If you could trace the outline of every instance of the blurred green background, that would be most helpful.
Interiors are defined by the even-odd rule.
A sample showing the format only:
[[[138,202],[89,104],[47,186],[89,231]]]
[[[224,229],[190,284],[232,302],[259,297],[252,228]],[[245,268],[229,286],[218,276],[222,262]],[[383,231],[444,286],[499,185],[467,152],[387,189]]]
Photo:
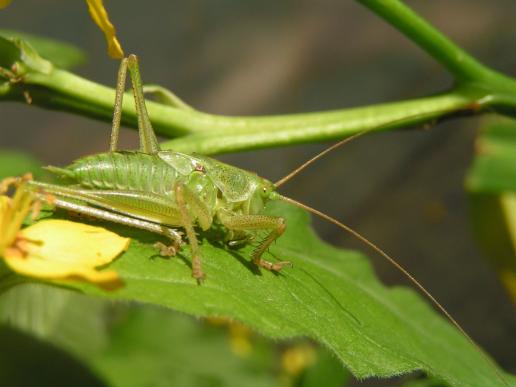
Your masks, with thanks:
[[[136,53],[140,57],[144,82],[160,84],[171,89],[192,106],[212,113],[257,115],[323,110],[409,98],[439,91],[450,85],[451,77],[430,58],[392,28],[355,2],[331,0],[237,1],[155,1],[144,2],[105,2],[126,53]],[[440,300],[471,336],[507,370],[515,372],[516,315],[509,299],[473,240],[463,185],[464,176],[472,160],[475,136],[482,119],[468,118],[441,124],[431,129],[366,136],[326,157],[287,184],[282,192],[332,215],[357,229],[393,255]],[[63,165],[80,156],[107,150],[110,125],[74,115],[41,110],[14,103],[1,103],[0,148],[31,153],[45,164]],[[484,62],[503,72],[516,76],[516,58],[514,54],[516,2],[509,0],[436,0],[432,1],[414,0],[407,2],[454,40]],[[88,61],[74,70],[83,76],[108,85],[114,85],[118,62],[108,59],[102,35],[89,18],[83,1],[16,1],[0,13],[0,27],[63,40],[83,48]],[[309,145],[220,156],[224,160],[275,181],[324,148],[326,144]],[[325,240],[347,247],[364,248],[331,225],[316,221],[317,230]],[[380,277],[390,284],[407,283],[393,268],[379,258],[374,260]],[[128,130],[122,134],[122,146],[134,148],[137,144],[136,131]],[[375,381],[363,385],[381,385]]]

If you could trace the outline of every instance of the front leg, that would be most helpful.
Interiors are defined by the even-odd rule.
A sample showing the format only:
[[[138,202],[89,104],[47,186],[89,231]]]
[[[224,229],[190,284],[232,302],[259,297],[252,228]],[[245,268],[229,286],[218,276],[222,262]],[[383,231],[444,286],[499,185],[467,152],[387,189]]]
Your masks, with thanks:
[[[283,261],[275,263],[267,261],[261,258],[263,254],[276,239],[282,235],[286,228],[285,219],[281,217],[277,217],[265,215],[221,215],[221,221],[224,226],[231,230],[241,231],[262,230],[271,230],[264,239],[260,241],[252,253],[252,261],[257,265],[271,271],[279,271],[285,266],[291,266],[291,263],[287,261]]]
[[[181,226],[184,228],[188,238],[191,250],[192,262],[192,276],[200,283],[205,277],[201,267],[201,261],[197,237],[194,230],[194,225],[196,220],[204,231],[210,228],[212,221],[209,210],[206,206],[187,186],[182,183],[177,183],[174,188],[176,201],[181,220]]]

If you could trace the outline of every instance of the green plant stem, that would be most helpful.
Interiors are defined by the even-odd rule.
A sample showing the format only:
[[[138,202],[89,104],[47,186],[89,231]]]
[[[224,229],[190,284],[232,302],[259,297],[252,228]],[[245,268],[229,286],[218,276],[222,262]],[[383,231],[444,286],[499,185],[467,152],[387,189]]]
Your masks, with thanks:
[[[473,97],[457,90],[439,95],[424,98],[332,111],[300,114],[288,116],[256,117],[227,117],[237,125],[220,130],[199,132],[183,137],[165,142],[161,144],[164,149],[172,149],[184,152],[198,152],[204,154],[212,154],[252,149],[268,148],[276,146],[341,139],[362,131],[384,131],[404,128],[418,124],[434,121],[457,114],[462,114],[478,107]]]
[[[184,151],[209,154],[336,139],[345,137],[364,130],[392,130],[465,112],[478,113],[488,110],[516,116],[516,80],[485,67],[448,39],[399,0],[359,0],[398,29],[436,59],[453,74],[457,85],[450,91],[437,95],[416,99],[356,108],[290,115],[233,117],[204,113],[178,102],[174,106],[148,101],[147,106],[152,123],[157,132],[166,137],[182,137],[164,143],[164,147]],[[36,57],[26,63],[25,59],[35,55],[27,52],[19,57],[20,68],[24,68],[26,72],[0,85],[0,99],[31,100],[33,104],[54,109],[70,111],[108,121],[112,118],[114,90],[85,79],[66,71],[54,68],[46,61]],[[136,112],[132,98],[125,98],[123,106],[123,124],[137,128]],[[13,50],[5,40],[2,45],[6,55]],[[28,50],[26,44],[15,50]],[[12,69],[11,65],[4,64],[4,69]],[[6,72],[3,78],[10,78]]]
[[[462,113],[466,110],[476,112],[495,107],[496,98],[481,88],[473,87],[460,87],[439,95],[405,101],[355,108],[321,112],[257,117],[233,117],[209,114],[194,110],[168,106],[148,100],[148,110],[153,124],[158,133],[167,137],[184,137],[180,139],[165,142],[164,147],[210,154],[318,141],[325,141],[344,137],[360,131],[373,129],[392,130],[458,113]],[[109,121],[112,117],[112,108],[115,94],[113,89],[87,80],[64,70],[54,69],[49,73],[29,72],[24,76],[23,83],[0,89],[0,98],[24,100],[23,91],[31,96],[32,104],[60,110],[71,111]],[[123,120],[126,125],[136,127],[137,123],[133,99],[125,97],[123,108]],[[507,101],[516,114],[516,99]]]
[[[491,81],[498,76],[505,78],[503,75],[497,73],[483,65],[461,48],[451,41],[448,38],[399,0],[357,0],[361,3],[373,11],[388,22],[414,42],[446,68],[452,74],[458,82],[469,81],[478,81],[482,79],[491,78]]]

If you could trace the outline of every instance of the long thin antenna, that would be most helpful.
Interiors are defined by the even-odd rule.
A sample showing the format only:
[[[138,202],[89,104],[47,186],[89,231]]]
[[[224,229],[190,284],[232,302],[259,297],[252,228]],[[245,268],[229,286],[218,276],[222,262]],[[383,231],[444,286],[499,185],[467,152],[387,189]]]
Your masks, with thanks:
[[[391,121],[381,125],[368,128],[354,134],[334,144],[302,164],[287,175],[276,182],[274,184],[276,188],[284,184],[307,167],[330,152],[351,141],[370,132],[382,130],[397,124],[404,122],[415,124],[421,121],[424,121],[429,114],[420,113],[419,114]],[[444,115],[451,112],[448,110],[440,112]],[[466,111],[469,107],[469,105],[464,107]],[[432,125],[436,120],[430,122]],[[445,118],[443,116],[439,119]]]
[[[509,386],[508,382],[505,379],[492,360],[487,356],[476,342],[472,339],[455,319],[451,315],[421,283],[417,280],[402,266],[392,257],[374,243],[353,229],[330,216],[322,212],[302,203],[288,197],[278,194],[280,200],[285,201],[310,212],[318,216],[323,219],[328,221],[347,232],[379,254],[389,262],[411,281],[435,306],[463,335],[475,348],[492,368],[505,386]]]
[[[365,134],[371,130],[364,130],[344,139],[329,147],[315,156],[305,162],[291,172],[287,175],[278,181],[274,183],[275,187],[279,187],[289,180],[295,176],[309,165],[316,161],[335,149]]]

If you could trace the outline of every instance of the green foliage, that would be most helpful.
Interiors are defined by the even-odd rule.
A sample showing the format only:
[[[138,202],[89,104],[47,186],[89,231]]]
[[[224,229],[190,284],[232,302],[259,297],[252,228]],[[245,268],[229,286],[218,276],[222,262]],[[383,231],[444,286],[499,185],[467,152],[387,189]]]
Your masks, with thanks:
[[[514,166],[516,162],[516,122],[511,120],[504,120],[498,119],[487,124],[477,142],[477,154],[466,181],[466,187],[469,193],[471,213],[475,232],[479,243],[497,270],[504,285],[512,298],[516,303],[516,170]]]
[[[0,179],[10,176],[19,176],[29,172],[33,173],[36,178],[45,174],[41,172],[40,163],[34,158],[24,153],[20,152],[4,150],[0,149]]]
[[[379,283],[365,257],[355,252],[336,249],[320,241],[310,228],[308,214],[279,202],[268,209],[269,213],[287,217],[289,229],[270,250],[270,255],[293,262],[295,267],[278,274],[257,270],[249,261],[251,245],[235,251],[224,247],[215,233],[203,235],[201,252],[208,280],[200,287],[191,277],[189,249],[183,249],[176,258],[162,259],[152,246],[156,236],[118,226],[105,225],[133,238],[130,249],[108,268],[118,270],[125,282],[124,288],[109,294],[89,285],[68,282],[52,287],[35,284],[14,285],[31,281],[15,275],[0,263],[0,339],[4,344],[0,365],[0,383],[11,385],[16,378],[37,376],[48,367],[49,375],[64,376],[47,361],[52,358],[90,385],[248,385],[272,385],[278,382],[271,359],[277,360],[276,347],[269,342],[258,349],[251,359],[240,359],[229,350],[226,338],[216,331],[165,310],[172,309],[199,317],[227,317],[242,322],[271,339],[307,337],[330,349],[332,354],[325,353],[296,382],[304,386],[321,385],[323,378],[331,375],[324,385],[342,385],[348,376],[336,364],[336,358],[358,377],[385,377],[422,371],[435,379],[406,384],[416,386],[464,385],[488,386],[501,384],[493,368],[471,344],[412,291],[404,288],[388,288]],[[332,139],[367,130],[389,130],[445,116],[488,109],[516,115],[515,80],[484,67],[399,1],[361,1],[411,38],[453,74],[457,86],[444,93],[430,97],[354,109],[274,117],[223,117],[156,103],[148,104],[151,117],[162,135],[182,137],[167,144],[176,149],[218,152]],[[111,118],[113,91],[54,67],[69,68],[83,61],[82,53],[73,47],[50,40],[9,31],[0,31],[1,99],[32,100],[36,105],[73,111],[107,120]],[[511,293],[516,296],[516,207],[515,184],[516,127],[512,122],[494,125],[479,142],[480,153],[467,181],[476,231]],[[20,174],[34,169],[34,161],[21,155],[5,154],[0,156],[0,176]],[[123,108],[127,124],[136,125],[134,107],[126,101]],[[24,374],[23,354],[30,351],[35,374]],[[154,305],[154,307],[127,307],[127,301]],[[91,298],[57,287],[62,286],[96,297]],[[508,375],[513,386],[516,380]]]
[[[0,63],[3,68],[8,71],[12,71],[14,77],[9,80],[13,83],[17,83],[19,78],[24,76],[29,72],[35,71],[44,74],[49,74],[53,68],[53,64],[49,61],[43,58],[33,46],[28,41],[20,39],[16,37],[5,37],[0,35],[0,56],[1,60]]]
[[[104,386],[197,386],[201,385],[226,386],[277,386],[286,376],[281,369],[281,353],[273,343],[251,334],[248,338],[250,346],[249,352],[240,355],[232,350],[229,331],[225,328],[192,319],[164,309],[140,305],[116,304],[47,285],[37,284],[26,284],[9,290],[0,299],[0,336],[3,340],[3,350],[0,356],[0,380],[3,385],[28,385],[51,386],[58,384],[64,379],[75,385]],[[339,363],[325,351],[319,351],[314,366],[306,368],[303,375],[292,376],[303,386],[328,385],[341,385],[347,376]],[[34,365],[32,373],[23,372],[28,363],[23,357],[30,350],[34,354],[29,362]],[[65,370],[54,365],[66,364],[70,366]]]
[[[35,386],[56,386],[63,385],[63,380],[69,385],[84,387],[101,387],[105,385],[84,365],[65,352],[48,343],[36,340],[30,336],[8,326],[0,325],[0,339],[2,343],[2,350],[0,354],[0,383],[4,386],[26,387]]]
[[[156,239],[155,235],[109,224],[105,225],[133,238],[129,250],[108,268],[118,270],[126,286],[115,292],[109,293],[73,281],[63,284],[86,293],[121,301],[134,301],[158,305],[198,316],[224,316],[240,321],[266,336],[276,339],[310,337],[328,348],[358,377],[397,375],[417,370],[421,370],[452,385],[488,386],[497,384],[495,374],[482,357],[468,342],[412,291],[402,288],[386,288],[379,283],[364,257],[356,252],[335,249],[319,240],[310,228],[308,214],[283,203],[273,203],[268,212],[287,217],[288,227],[266,258],[291,260],[295,266],[278,274],[257,270],[249,261],[252,245],[239,250],[229,250],[219,243],[214,235],[204,235],[202,253],[207,279],[200,287],[191,276],[189,249],[183,249],[177,257],[167,259],[160,257],[152,245]],[[103,308],[87,297],[78,299],[73,293],[38,287],[18,293],[5,293],[0,299],[0,318],[23,330],[31,332],[41,338],[51,337],[52,342],[82,358],[87,358],[105,346],[105,332],[94,329],[102,321],[99,310]],[[151,316],[131,319],[130,327],[121,328],[120,334],[124,342],[150,319],[164,319]],[[94,364],[115,380],[124,373],[113,366],[104,367],[108,360]],[[155,372],[162,375],[162,367],[149,359],[149,378]],[[148,346],[153,348],[162,341],[150,336]],[[5,163],[16,171],[16,162]],[[70,327],[79,327],[81,337]],[[24,280],[11,274],[10,279]],[[88,311],[87,317],[80,311]]]
[[[60,41],[16,31],[0,29],[0,36],[1,36],[7,39],[14,38],[26,41],[37,50],[42,57],[49,60],[59,67],[65,69],[70,69],[84,63],[86,58],[84,52],[80,49],[70,44]],[[4,50],[1,50],[2,53],[1,57],[4,58]]]
[[[189,319],[154,308],[134,309],[125,314],[123,324],[116,324],[111,333],[110,345],[93,359],[93,368],[114,386],[166,386],[170,385],[185,386],[211,385],[216,386],[268,386],[277,384],[272,372],[268,373],[263,371],[271,370],[274,365],[270,363],[274,356],[265,356],[267,364],[261,364],[237,357],[231,352],[228,337],[218,334],[218,329],[193,322]],[[149,334],[157,329],[160,334]]]
[[[401,288],[387,289],[378,282],[366,260],[355,252],[338,250],[320,241],[310,229],[308,214],[280,202],[270,208],[270,213],[287,217],[288,229],[271,250],[271,254],[282,260],[292,260],[294,268],[285,270],[279,275],[256,270],[247,262],[253,247],[249,246],[237,252],[229,251],[205,239],[202,248],[203,263],[208,280],[200,287],[191,276],[187,251],[182,251],[179,257],[169,260],[156,257],[156,251],[149,245],[135,241],[128,252],[109,267],[118,271],[126,282],[126,287],[113,294],[100,294],[111,298],[153,303],[200,316],[227,316],[243,322],[265,335],[275,338],[308,336],[330,348],[357,377],[397,375],[415,370],[422,370],[453,385],[486,386],[499,384],[486,362],[467,341],[411,291]],[[82,291],[98,294],[98,290],[85,286],[78,286]]]
[[[505,119],[489,120],[477,141],[476,146],[477,153],[466,183],[468,191],[475,193],[491,193],[516,192],[516,169],[513,167],[516,163],[516,121]]]
[[[452,385],[484,386],[498,385],[496,376],[485,360],[466,340],[410,290],[399,288],[387,289],[378,282],[366,260],[356,252],[338,250],[320,241],[309,228],[309,216],[302,211],[280,203],[270,207],[270,213],[287,217],[288,230],[271,250],[273,255],[293,262],[294,268],[285,270],[279,275],[258,271],[247,261],[251,251],[250,246],[238,251],[229,251],[212,241],[204,240],[202,246],[203,262],[208,278],[201,287],[191,278],[188,251],[183,250],[177,258],[161,259],[150,243],[154,236],[116,227],[120,233],[128,232],[133,239],[131,248],[109,267],[118,271],[126,283],[125,287],[113,293],[106,293],[89,286],[72,283],[68,285],[89,294],[98,295],[112,299],[156,304],[198,316],[224,316],[243,322],[264,335],[274,338],[310,337],[330,348],[357,377],[379,376],[384,377],[421,370]]]

